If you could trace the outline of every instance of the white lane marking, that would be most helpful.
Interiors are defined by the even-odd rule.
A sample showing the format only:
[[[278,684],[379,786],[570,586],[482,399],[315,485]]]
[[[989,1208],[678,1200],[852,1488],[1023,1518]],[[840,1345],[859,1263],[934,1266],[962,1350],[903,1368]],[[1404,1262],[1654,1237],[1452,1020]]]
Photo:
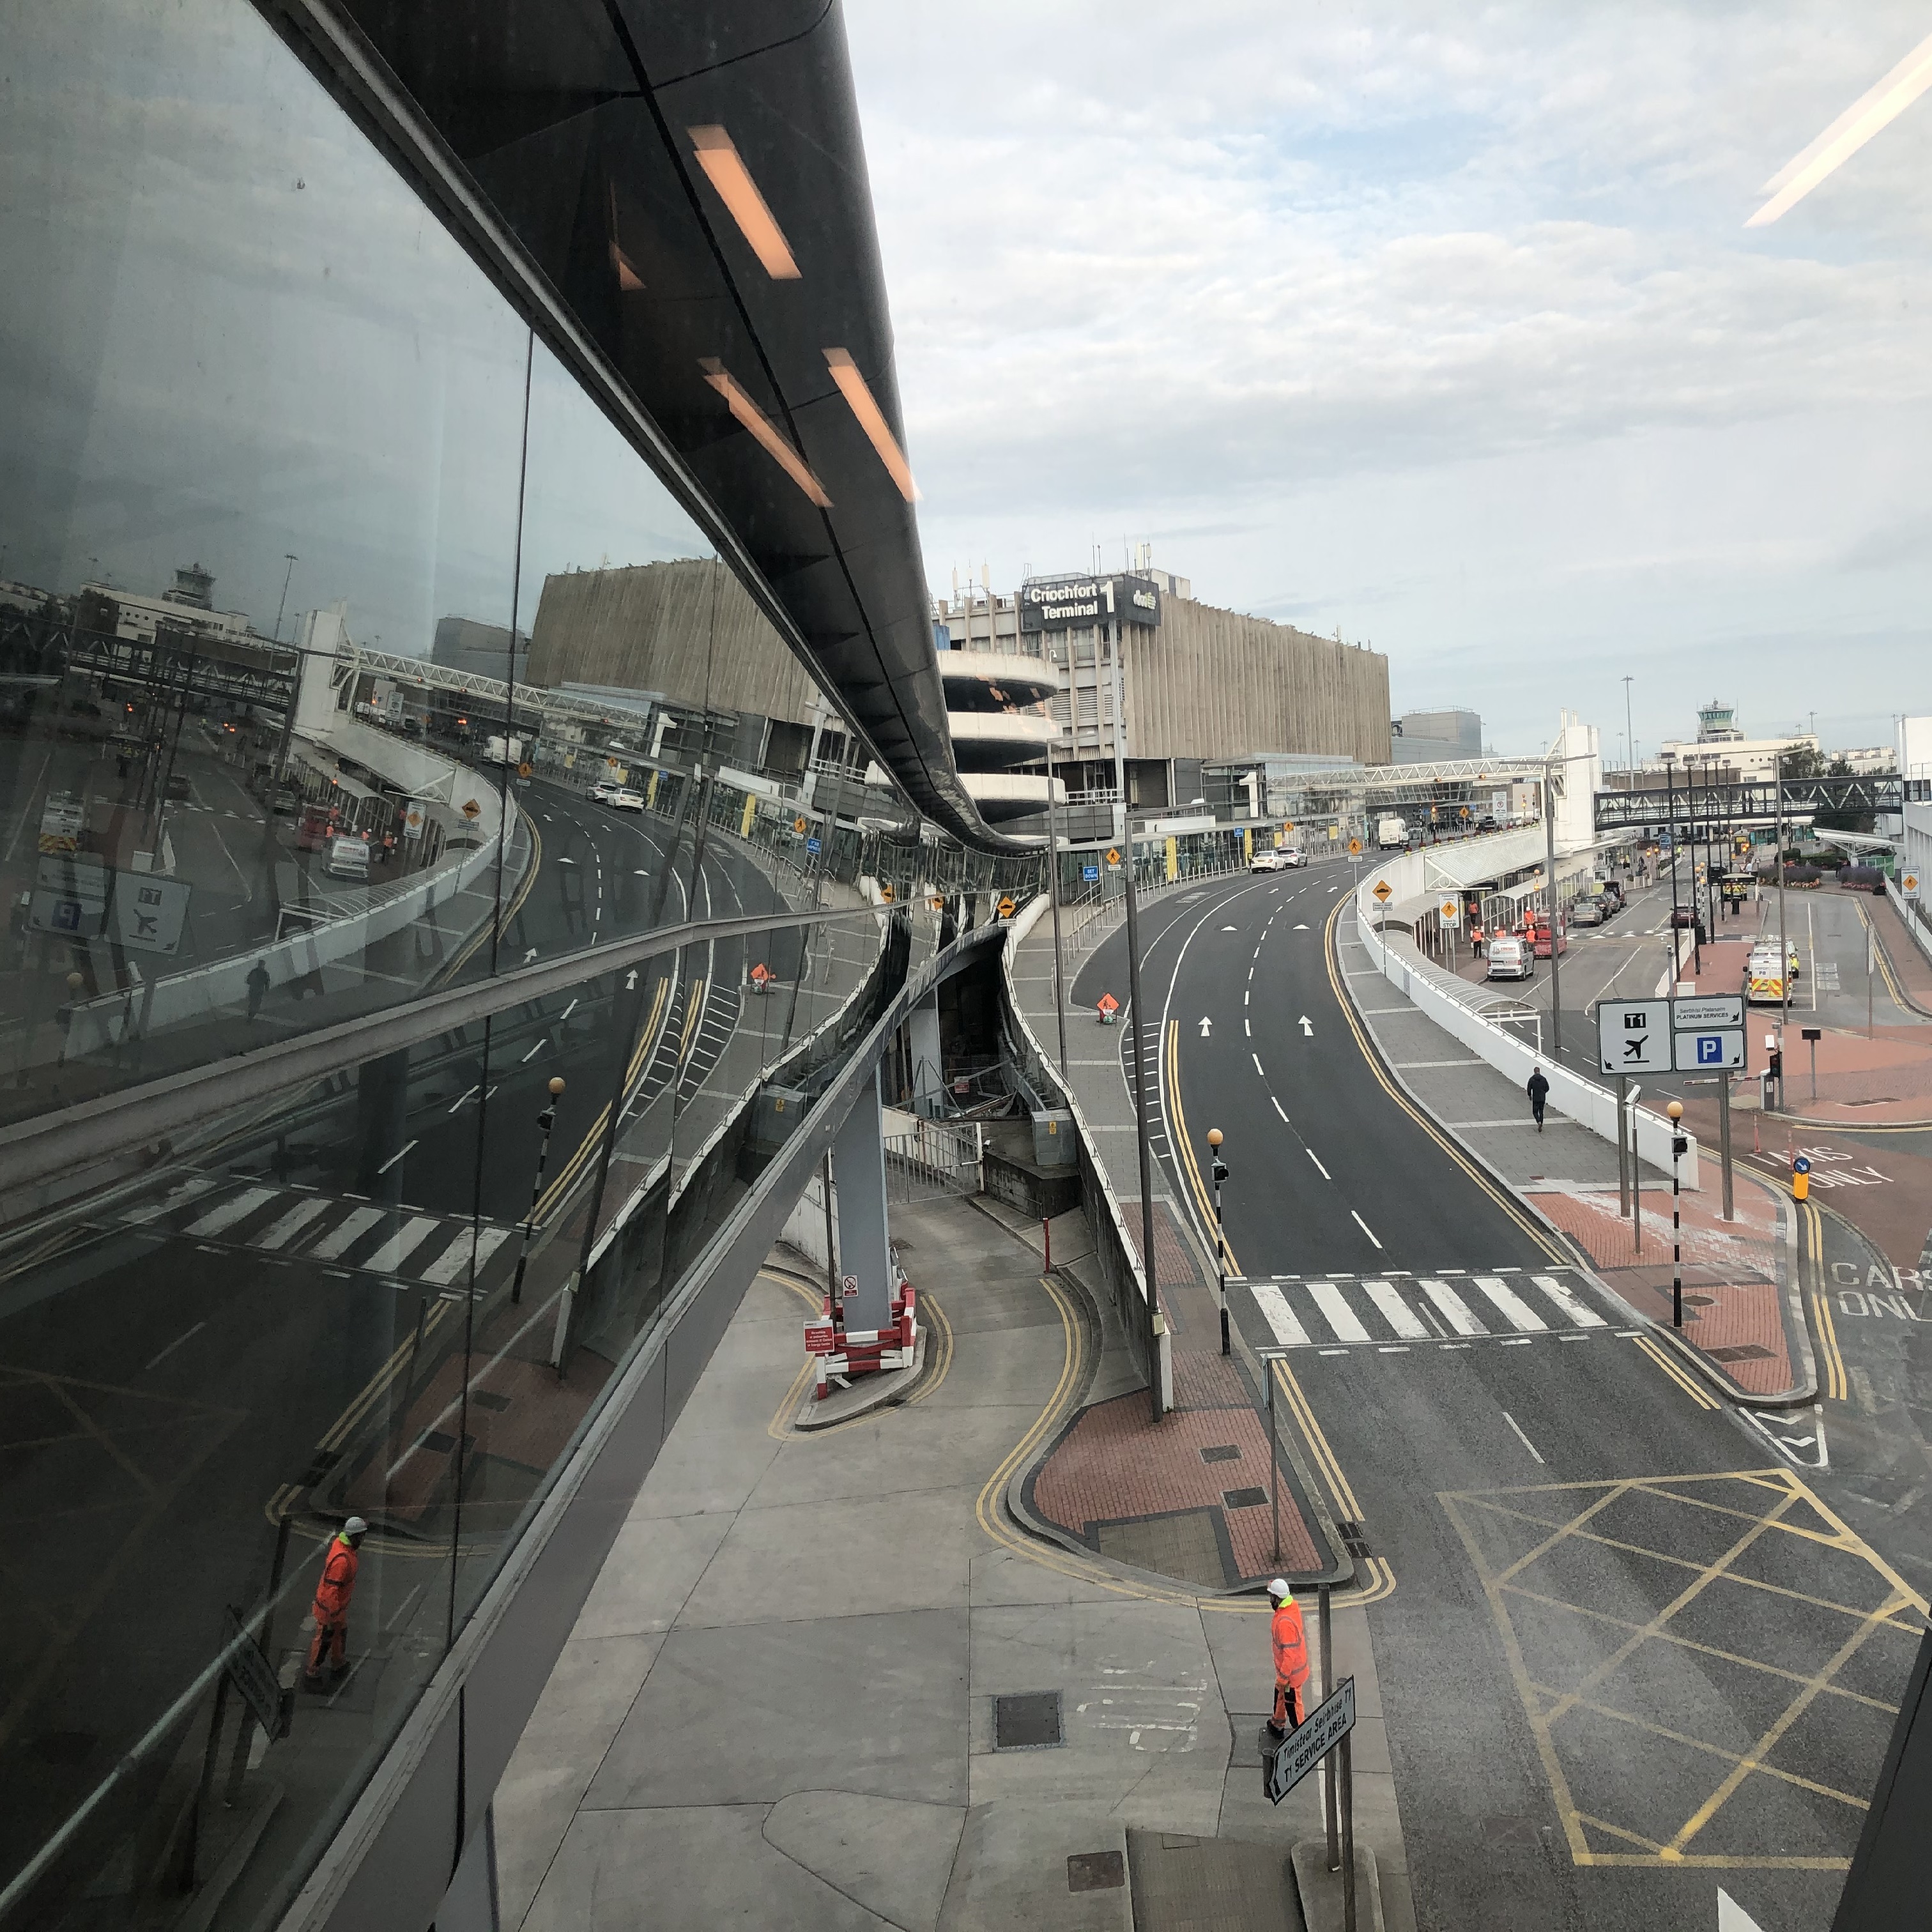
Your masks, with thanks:
[[[1270,1283],[1254,1285],[1250,1290],[1256,1304],[1278,1344],[1286,1346],[1306,1346],[1310,1339],[1288,1305],[1282,1289]]]
[[[412,1139],[377,1169],[378,1174],[386,1174],[418,1144],[418,1140]]]
[[[1368,1331],[1348,1304],[1340,1289],[1328,1282],[1306,1283],[1310,1294],[1339,1340],[1348,1342],[1366,1342],[1371,1339]]]
[[[480,1083],[473,1085],[458,1099],[453,1105],[447,1109],[448,1114],[452,1115],[463,1107],[479,1090]]]
[[[1530,1277],[1535,1285],[1580,1328],[1607,1326],[1605,1318],[1580,1300],[1568,1288],[1552,1276],[1538,1274]]]
[[[543,1050],[548,1042],[540,1039],[522,1058],[520,1064],[526,1064],[538,1053]]]
[[[1370,1228],[1358,1211],[1351,1210],[1352,1216],[1357,1221],[1359,1226],[1378,1251],[1382,1249],[1383,1245]]]
[[[274,1190],[256,1186],[244,1189],[242,1192],[202,1216],[182,1232],[190,1237],[206,1237],[215,1234],[244,1219],[276,1197]]]
[[[1429,1332],[1395,1288],[1386,1280],[1364,1280],[1363,1287],[1396,1334],[1407,1339],[1429,1339]]]
[[[313,1260],[332,1261],[339,1258],[354,1242],[382,1220],[386,1210],[372,1207],[356,1209],[311,1249],[308,1258]]]
[[[1271,1095],[1270,1100],[1279,1116],[1284,1124],[1288,1123],[1289,1118],[1282,1108],[1279,1099]]]
[[[1522,1332],[1546,1331],[1548,1324],[1504,1282],[1498,1276],[1478,1276],[1473,1277],[1476,1285],[1515,1328]]]
[[[1265,1078],[1264,1071],[1257,1056],[1251,1052],[1251,1056],[1258,1075]]]
[[[206,1320],[197,1323],[191,1328],[170,1344],[143,1366],[142,1373],[152,1370],[206,1327]],[[1811,1439],[1808,1436],[1804,1440],[1808,1442]]]
[[[322,1214],[331,1204],[328,1197],[319,1196],[298,1202],[249,1244],[256,1249],[272,1251],[286,1246],[307,1225]]]
[[[1481,1336],[1489,1332],[1445,1282],[1432,1279],[1424,1279],[1420,1286],[1456,1334],[1464,1336]]]
[[[411,1220],[378,1247],[363,1263],[364,1268],[385,1273],[394,1271],[442,1222],[438,1216],[418,1216]]]
[[[1503,1418],[1534,1460],[1542,1465],[1545,1460],[1529,1440],[1526,1435],[1508,1412],[1502,1412]]]
[[[158,1200],[121,1217],[127,1224],[139,1226],[157,1220],[209,1190],[217,1184],[218,1177],[202,1175],[174,1186]]]
[[[1251,1022],[1244,1018],[1244,1036],[1252,1037],[1252,1027]]]
[[[1324,1180],[1331,1180],[1332,1177],[1312,1150],[1306,1150],[1310,1160],[1316,1166]]]
[[[1244,1007],[1251,1003],[1251,992],[1244,989]]]
[[[467,1231],[464,1231],[420,1276],[425,1284],[445,1286],[457,1280],[468,1267],[471,1245]],[[477,1232],[475,1244],[477,1270],[479,1274],[490,1256],[510,1237],[511,1229],[488,1226]]]

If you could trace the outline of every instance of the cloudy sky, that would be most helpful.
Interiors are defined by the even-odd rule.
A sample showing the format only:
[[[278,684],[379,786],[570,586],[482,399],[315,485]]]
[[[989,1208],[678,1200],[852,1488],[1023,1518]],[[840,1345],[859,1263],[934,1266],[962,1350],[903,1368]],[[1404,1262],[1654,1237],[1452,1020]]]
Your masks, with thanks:
[[[845,0],[898,340],[900,378],[932,583],[987,565],[1000,589],[1033,570],[1080,569],[1143,540],[1204,599],[1372,643],[1389,656],[1394,707],[1469,704],[1504,751],[1540,746],[1567,706],[1598,724],[1616,762],[1630,674],[1640,748],[1692,728],[1700,699],[1733,697],[1754,731],[1807,722],[1834,745],[1888,741],[1892,712],[1932,711],[1932,104],[1915,106],[1774,226],[1746,230],[1764,182],[1932,30],[1932,10],[1900,5],[1312,6],[1268,0],[958,1]]]

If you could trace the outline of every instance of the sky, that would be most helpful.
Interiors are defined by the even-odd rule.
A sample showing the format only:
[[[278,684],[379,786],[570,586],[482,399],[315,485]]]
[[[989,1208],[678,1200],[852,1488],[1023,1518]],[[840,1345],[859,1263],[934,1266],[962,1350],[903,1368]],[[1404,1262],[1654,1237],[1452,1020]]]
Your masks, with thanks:
[[[1753,734],[1815,727],[1829,746],[1889,742],[1893,713],[1932,712],[1932,106],[1922,100],[1772,226],[1746,229],[1768,179],[1932,30],[1932,10],[1901,5],[1332,5],[1040,0],[845,0],[930,583],[944,595],[956,568],[1010,591],[1026,572],[1119,567],[1140,542],[1204,600],[1370,644],[1389,657],[1392,709],[1472,706],[1499,752],[1541,749],[1568,707],[1599,726],[1607,764],[1624,757],[1626,676],[1638,751],[1694,731],[1696,704],[1721,695]]]

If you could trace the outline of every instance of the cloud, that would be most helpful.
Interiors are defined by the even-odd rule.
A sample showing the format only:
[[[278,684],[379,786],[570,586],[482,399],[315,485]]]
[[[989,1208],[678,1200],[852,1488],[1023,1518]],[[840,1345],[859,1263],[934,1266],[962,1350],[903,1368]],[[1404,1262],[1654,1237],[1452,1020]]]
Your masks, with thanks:
[[[1869,602],[1886,536],[1932,498],[1922,440],[1932,398],[1922,320],[1932,304],[1932,118],[1908,114],[1772,230],[1744,230],[1762,183],[1924,33],[1911,8],[1384,5],[1365,12],[1211,0],[1190,9],[982,2],[966,14],[847,0],[908,421],[935,580],[954,556],[989,559],[999,579],[1161,531],[1160,556],[1208,598],[1377,638],[1398,686],[1454,656],[1493,716],[1526,722],[1571,703],[1600,654],[1652,640],[1675,662],[1778,610],[1877,638],[1922,608],[1932,581],[1901,548],[1894,604]],[[1658,691],[1654,741],[1693,701]]]

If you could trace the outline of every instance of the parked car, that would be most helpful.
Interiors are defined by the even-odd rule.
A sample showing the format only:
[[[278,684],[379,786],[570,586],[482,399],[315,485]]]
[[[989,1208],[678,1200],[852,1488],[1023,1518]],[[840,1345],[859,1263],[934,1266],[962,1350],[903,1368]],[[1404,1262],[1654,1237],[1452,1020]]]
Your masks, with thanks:
[[[1570,908],[1568,920],[1571,925],[1584,927],[1600,926],[1604,922],[1607,914],[1602,898],[1594,896],[1585,896],[1576,900]]]
[[[360,837],[344,836],[334,838],[330,844],[324,868],[331,877],[366,881],[369,876],[369,847]]]
[[[644,808],[645,802],[642,794],[634,790],[628,789],[618,789],[613,791],[605,802],[614,810],[634,812],[641,813]]]
[[[590,788],[587,796],[591,802],[607,803],[620,788],[609,783],[600,781],[592,784]]]
[[[1534,978],[1533,958],[1528,944],[1516,934],[1504,934],[1492,937],[1487,942],[1486,979],[1491,980],[1528,980]]]
[[[1272,849],[1265,850],[1257,850],[1252,856],[1249,868],[1250,873],[1266,873],[1276,872],[1283,868],[1284,861],[1279,851]]]
[[[1485,814],[1478,822],[1476,829],[1480,832],[1486,833],[1496,832],[1501,829],[1498,820],[1492,814]]]
[[[1300,847],[1289,846],[1279,849],[1282,866],[1286,868],[1297,868],[1306,867],[1309,862],[1307,854]]]

